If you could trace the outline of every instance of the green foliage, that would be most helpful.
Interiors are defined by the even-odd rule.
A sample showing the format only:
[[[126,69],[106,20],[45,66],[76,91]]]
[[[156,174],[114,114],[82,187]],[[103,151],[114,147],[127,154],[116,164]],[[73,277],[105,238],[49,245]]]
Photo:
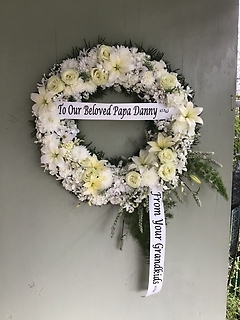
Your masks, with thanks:
[[[239,252],[239,245],[237,250],[234,258],[230,257],[229,271],[228,278],[227,294],[226,315],[226,320],[235,320],[240,319],[240,289],[239,285],[240,277],[240,257],[237,257],[237,252]],[[234,166],[240,159],[240,128],[239,109],[237,109],[235,115],[235,121],[234,126],[235,132],[234,139],[233,162]],[[238,238],[238,245],[240,242]]]
[[[227,292],[226,318],[228,320],[235,320],[240,319],[240,289],[237,283],[237,279],[239,278],[240,262],[239,258],[238,257],[238,261],[232,261],[233,265],[230,265],[229,272],[230,279]]]
[[[188,159],[187,170],[187,174],[188,176],[192,174],[197,176],[199,178],[204,180],[211,185],[211,187],[215,189],[227,200],[228,200],[228,196],[227,191],[224,185],[221,177],[218,171],[214,168],[213,169],[213,164],[218,164],[218,163],[209,157],[209,154],[200,152],[191,152],[193,153],[189,153]]]
[[[240,319],[240,299],[236,294],[229,291],[228,290],[227,298],[227,302],[226,319],[229,320],[235,320]]]
[[[123,241],[127,234],[131,234],[132,238],[137,242],[141,249],[142,253],[146,259],[147,262],[149,262],[150,238],[149,214],[148,207],[148,199],[139,204],[139,206],[131,213],[121,210],[119,211],[117,216],[114,221],[111,231],[111,237],[114,236],[117,224],[122,217],[123,219],[123,223],[121,239],[120,244],[120,250],[123,246]],[[163,201],[166,221],[167,224],[168,219],[172,218],[172,214],[169,212],[175,205],[175,201],[171,198],[170,194],[165,193]]]
[[[235,163],[240,160],[240,123],[239,114],[236,113],[235,117],[234,130],[235,128],[234,142],[233,159],[234,163]],[[239,113],[239,110],[238,111]]]
[[[148,209],[148,208],[143,206],[142,204],[131,214],[127,214],[126,217],[126,222],[128,226],[130,232],[132,236],[138,243],[141,249],[144,256],[145,256],[148,262],[149,258],[150,238],[149,216]]]

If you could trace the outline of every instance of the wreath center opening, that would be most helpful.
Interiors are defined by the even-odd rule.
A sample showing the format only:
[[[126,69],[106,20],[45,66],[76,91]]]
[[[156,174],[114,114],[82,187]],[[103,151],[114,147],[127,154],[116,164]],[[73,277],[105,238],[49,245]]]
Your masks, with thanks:
[[[146,143],[144,131],[145,129],[145,121],[136,120],[119,120],[115,121],[105,120],[78,120],[78,127],[85,138],[85,143],[87,144],[91,143],[91,147],[96,149],[96,151],[100,151],[104,152],[106,158],[111,158],[117,156],[129,157],[136,154],[141,147]],[[101,98],[96,102],[105,103],[126,103],[131,102],[130,97],[126,96],[122,93],[112,91],[108,91],[105,96]]]

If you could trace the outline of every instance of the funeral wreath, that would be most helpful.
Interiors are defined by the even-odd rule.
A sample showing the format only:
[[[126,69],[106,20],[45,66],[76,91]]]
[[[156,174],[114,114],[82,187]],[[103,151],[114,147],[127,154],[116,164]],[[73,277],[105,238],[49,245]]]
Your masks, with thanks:
[[[228,197],[220,175],[214,167],[220,164],[212,159],[212,152],[203,152],[194,150],[194,146],[199,142],[200,130],[203,123],[201,116],[204,108],[194,105],[194,93],[185,81],[184,77],[171,69],[171,65],[163,60],[163,54],[152,48],[145,50],[141,47],[130,44],[120,45],[109,45],[102,40],[98,44],[93,46],[86,44],[84,48],[75,48],[71,56],[54,65],[37,86],[37,93],[32,93],[31,98],[34,103],[32,111],[35,120],[36,142],[40,146],[41,156],[41,166],[51,175],[61,182],[62,186],[78,198],[79,203],[86,202],[90,205],[100,206],[110,204],[119,206],[118,214],[113,224],[111,233],[113,236],[117,221],[121,216],[124,220],[125,229],[122,239],[128,231],[139,242],[144,254],[148,256],[149,244],[148,210],[149,193],[152,187],[162,191],[165,214],[170,217],[170,209],[179,201],[183,202],[186,194],[190,192],[200,207],[199,188],[201,181],[206,181],[224,197]],[[139,148],[139,152],[128,158],[118,157],[107,159],[102,151],[97,151],[86,143],[77,122],[71,119],[63,119],[60,115],[62,111],[60,102],[88,102],[95,101],[109,90],[125,93],[135,102],[155,103],[175,110],[169,118],[158,120],[154,119],[155,109],[150,108],[140,109],[134,111],[153,115],[153,120],[147,120],[145,133],[146,141]],[[88,107],[84,113],[109,113],[109,109],[92,108]],[[116,107],[111,111],[117,113],[124,120],[124,111]],[[78,112],[73,107],[70,112]]]

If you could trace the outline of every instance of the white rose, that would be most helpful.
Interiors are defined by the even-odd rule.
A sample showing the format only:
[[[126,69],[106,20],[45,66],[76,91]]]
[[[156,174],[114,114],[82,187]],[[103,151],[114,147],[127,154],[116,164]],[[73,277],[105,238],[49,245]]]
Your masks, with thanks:
[[[160,78],[159,82],[161,87],[165,90],[170,90],[174,88],[178,85],[178,81],[176,75],[168,73],[165,74]]]
[[[138,188],[140,185],[141,181],[141,177],[139,173],[134,171],[131,171],[126,175],[125,180],[126,178],[126,182],[130,187],[134,188]]]
[[[158,175],[165,181],[169,181],[172,180],[175,176],[175,174],[176,170],[174,164],[172,162],[168,162],[161,165],[158,171]]]
[[[68,69],[64,71],[63,71],[61,75],[62,80],[68,85],[72,85],[73,84],[77,81],[79,74],[77,70],[73,69]]]
[[[47,84],[47,88],[48,90],[53,92],[58,93],[64,90],[65,85],[64,84],[62,80],[57,76],[53,76],[49,78]]]
[[[109,61],[110,61],[110,53],[112,49],[110,46],[102,45],[101,45],[98,52],[98,56],[100,60]]]
[[[176,153],[171,150],[172,149],[166,148],[162,150],[161,150],[158,155],[159,158],[162,164],[163,163],[171,162],[176,159]]]
[[[103,85],[107,83],[108,78],[107,74],[101,71],[97,68],[92,68],[91,71],[91,75],[93,82],[97,85]]]

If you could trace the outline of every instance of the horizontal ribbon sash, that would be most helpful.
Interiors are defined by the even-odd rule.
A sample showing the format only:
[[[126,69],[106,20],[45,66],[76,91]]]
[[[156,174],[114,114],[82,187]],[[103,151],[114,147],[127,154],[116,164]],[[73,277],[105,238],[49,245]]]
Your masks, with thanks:
[[[59,115],[61,119],[74,119],[97,120],[157,120],[169,118],[176,113],[176,108],[171,108],[167,107],[163,104],[153,103],[113,103],[109,104],[105,103],[99,103],[77,102],[66,102],[63,101],[59,102],[55,102]]]

